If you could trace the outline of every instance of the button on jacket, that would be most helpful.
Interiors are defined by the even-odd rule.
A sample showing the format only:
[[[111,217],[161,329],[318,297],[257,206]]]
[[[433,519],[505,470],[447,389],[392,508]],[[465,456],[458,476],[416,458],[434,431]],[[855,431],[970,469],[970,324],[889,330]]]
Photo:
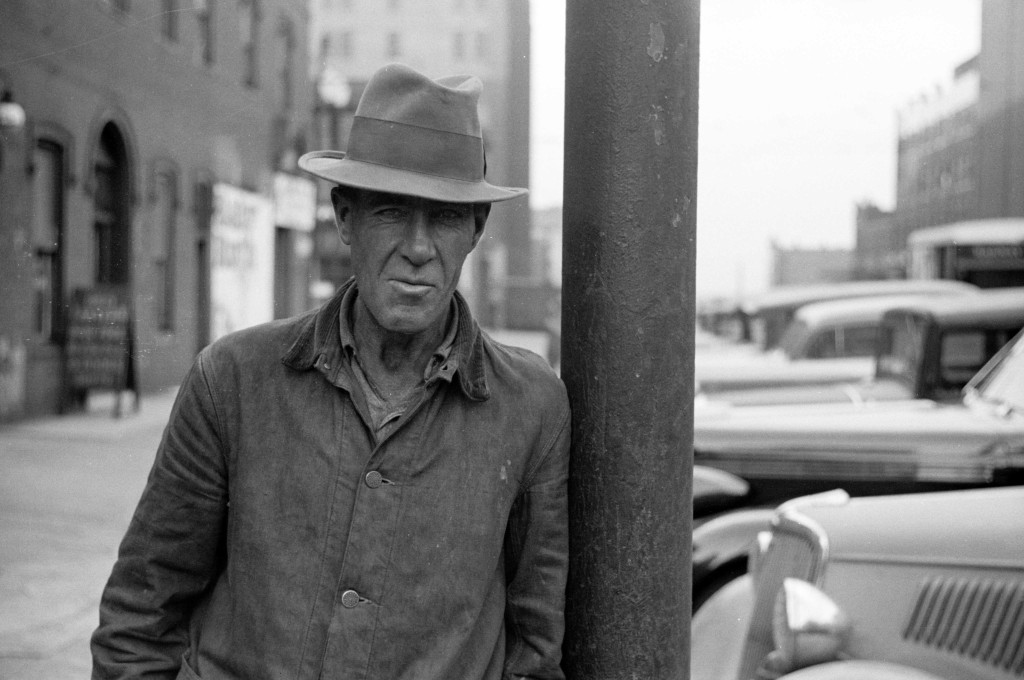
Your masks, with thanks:
[[[563,384],[537,355],[495,343],[478,328],[458,294],[459,322],[450,358],[456,369],[378,442],[339,341],[339,309],[349,284],[317,312],[235,333],[203,350],[183,383],[146,486],[102,598],[99,627],[93,635],[94,678],[472,680],[559,678],[567,552],[566,484],[569,441],[569,410]]]

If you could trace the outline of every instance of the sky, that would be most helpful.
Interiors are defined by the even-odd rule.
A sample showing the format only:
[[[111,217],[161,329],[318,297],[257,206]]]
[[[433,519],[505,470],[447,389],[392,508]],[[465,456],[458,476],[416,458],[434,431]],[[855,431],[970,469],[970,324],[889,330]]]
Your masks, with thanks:
[[[771,243],[790,248],[853,248],[856,205],[867,201],[889,210],[895,205],[896,112],[917,97],[949,81],[953,68],[979,51],[981,0],[705,0],[701,7],[701,43],[697,218],[697,296],[740,296],[757,292],[769,286]],[[565,0],[532,0],[531,203],[535,209],[562,205]]]

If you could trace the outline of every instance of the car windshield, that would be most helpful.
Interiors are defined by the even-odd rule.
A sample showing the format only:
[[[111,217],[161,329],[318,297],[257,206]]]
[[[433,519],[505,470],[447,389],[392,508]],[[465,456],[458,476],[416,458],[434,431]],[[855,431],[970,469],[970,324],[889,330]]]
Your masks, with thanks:
[[[975,385],[981,397],[990,402],[999,404],[1019,412],[1024,412],[1024,334],[1020,334],[1014,341],[1000,356],[998,361],[986,375]]]
[[[893,378],[913,386],[917,379],[917,370],[921,363],[924,335],[924,321],[910,316],[900,316],[885,324],[881,332],[879,354],[876,365],[876,378]]]

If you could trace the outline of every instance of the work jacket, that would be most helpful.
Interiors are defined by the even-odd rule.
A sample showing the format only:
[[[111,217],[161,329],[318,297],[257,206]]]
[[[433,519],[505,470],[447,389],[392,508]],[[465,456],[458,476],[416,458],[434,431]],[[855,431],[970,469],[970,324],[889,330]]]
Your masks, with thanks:
[[[442,373],[446,378],[381,441],[375,442],[368,413],[339,340],[339,312],[344,289],[318,311],[231,334],[202,351],[182,385],[143,494],[102,597],[99,626],[92,638],[95,679],[157,678],[275,680],[498,680],[506,678],[559,678],[567,559],[566,492],[570,416],[563,384],[538,355],[496,343],[478,328],[461,297],[455,342]]]

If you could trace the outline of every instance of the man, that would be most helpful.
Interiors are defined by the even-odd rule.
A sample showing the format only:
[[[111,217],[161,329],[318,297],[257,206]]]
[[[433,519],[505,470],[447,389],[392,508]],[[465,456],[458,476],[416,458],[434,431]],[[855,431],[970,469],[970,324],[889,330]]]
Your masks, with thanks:
[[[427,78],[404,66],[390,64],[370,79],[356,113],[347,154],[330,151],[306,154],[299,166],[336,185],[331,194],[341,237],[351,248],[355,277],[316,312],[231,334],[203,350],[183,383],[149,478],[101,601],[100,625],[93,636],[94,678],[485,680],[559,677],[567,557],[566,502],[569,413],[564,387],[537,355],[496,343],[479,330],[456,287],[464,260],[480,238],[491,202],[522,196],[525,190],[493,186],[484,179],[484,154],[476,108],[481,84],[473,77]]]

